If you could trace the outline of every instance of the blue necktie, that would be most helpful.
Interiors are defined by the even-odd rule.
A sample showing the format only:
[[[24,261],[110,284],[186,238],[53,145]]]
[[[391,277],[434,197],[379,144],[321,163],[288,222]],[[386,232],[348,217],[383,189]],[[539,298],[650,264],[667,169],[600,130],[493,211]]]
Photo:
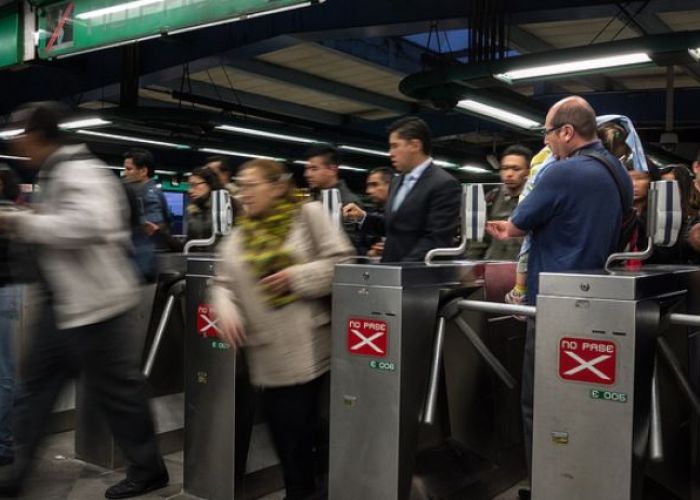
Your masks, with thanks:
[[[415,181],[414,177],[408,174],[403,180],[397,192],[393,202],[393,208],[392,206],[394,212],[398,211],[400,207],[407,195],[410,191]]]

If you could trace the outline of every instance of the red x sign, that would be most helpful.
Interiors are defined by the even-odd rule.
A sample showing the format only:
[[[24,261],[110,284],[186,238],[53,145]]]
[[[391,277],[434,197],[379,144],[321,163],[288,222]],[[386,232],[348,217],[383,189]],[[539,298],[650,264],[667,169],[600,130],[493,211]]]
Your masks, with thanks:
[[[386,322],[361,318],[349,318],[347,325],[347,349],[350,354],[370,356],[383,358],[387,356],[388,333],[388,326]]]
[[[568,338],[562,338],[560,342],[559,365],[559,376],[566,380],[583,382],[604,385],[614,385],[616,378],[616,365],[617,347],[615,343],[596,339]]]
[[[218,321],[210,304],[199,304],[197,311],[196,325],[198,334],[203,337],[216,337],[221,332],[217,325]]]

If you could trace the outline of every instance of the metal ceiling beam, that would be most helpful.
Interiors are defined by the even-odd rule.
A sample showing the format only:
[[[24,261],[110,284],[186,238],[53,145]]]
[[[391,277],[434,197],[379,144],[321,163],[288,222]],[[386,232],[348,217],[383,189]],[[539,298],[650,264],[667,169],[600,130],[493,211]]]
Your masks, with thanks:
[[[220,87],[210,83],[192,80],[186,84],[182,91],[194,96],[199,96],[216,102],[230,104],[232,108],[238,106],[246,108],[252,108],[265,112],[313,122],[326,125],[339,126],[347,123],[350,118],[344,115],[268,97],[257,94]],[[173,91],[180,92],[180,81],[174,81],[163,85]]]
[[[300,71],[262,61],[255,60],[229,59],[228,63],[231,67],[260,76],[287,83],[358,102],[364,103],[374,107],[380,108],[402,114],[409,114],[415,110],[416,106],[408,102],[324,78]]]
[[[673,31],[667,24],[654,13],[644,9],[637,14],[637,10],[623,5],[619,10],[617,17],[631,29],[640,35],[669,33]],[[696,64],[681,65],[687,74],[694,78],[698,82],[700,82],[700,65]]]
[[[517,26],[513,25],[509,29],[509,43],[511,47],[520,52],[530,53],[533,52],[543,52],[556,50],[556,47],[523,29]],[[613,90],[626,90],[623,85],[611,78],[603,75],[588,75],[590,76],[571,78],[573,80],[582,84],[594,90],[602,90],[606,91]]]
[[[537,10],[536,8],[526,11],[514,12],[511,16],[511,23],[519,25],[524,24],[568,21],[587,20],[598,18],[608,18],[618,15],[619,9],[615,2],[608,2],[595,5],[568,5],[564,8]],[[648,2],[640,1],[635,1],[625,4],[628,10],[636,12],[643,4],[647,3],[644,11],[652,13],[658,13],[689,10],[697,10],[698,6],[697,0],[652,0]]]

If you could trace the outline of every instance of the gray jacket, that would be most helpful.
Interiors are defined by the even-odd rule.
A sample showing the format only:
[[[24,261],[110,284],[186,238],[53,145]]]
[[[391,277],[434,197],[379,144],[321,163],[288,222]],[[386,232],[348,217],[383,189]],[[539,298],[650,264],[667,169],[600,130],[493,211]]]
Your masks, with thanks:
[[[91,155],[84,145],[62,147],[46,161],[39,173],[40,201],[31,212],[15,214],[12,225],[17,236],[23,241],[36,245],[39,268],[51,295],[59,329],[69,329],[101,322],[127,311],[138,302],[137,279],[133,265],[128,256],[130,241],[127,212],[128,205],[124,191],[118,180],[104,165],[100,160]]]

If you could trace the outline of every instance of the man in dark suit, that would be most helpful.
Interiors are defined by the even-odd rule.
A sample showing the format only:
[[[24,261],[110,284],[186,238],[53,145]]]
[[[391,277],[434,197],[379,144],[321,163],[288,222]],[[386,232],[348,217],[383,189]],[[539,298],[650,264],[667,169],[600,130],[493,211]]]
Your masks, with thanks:
[[[407,117],[394,122],[389,128],[389,153],[393,166],[401,175],[393,180],[384,216],[369,214],[353,204],[345,206],[343,210],[344,216],[370,226],[384,224],[386,237],[382,255],[382,262],[397,262],[422,261],[430,249],[453,246],[459,223],[461,186],[456,179],[434,164],[430,156],[432,148],[430,129],[424,121],[415,117]]]

